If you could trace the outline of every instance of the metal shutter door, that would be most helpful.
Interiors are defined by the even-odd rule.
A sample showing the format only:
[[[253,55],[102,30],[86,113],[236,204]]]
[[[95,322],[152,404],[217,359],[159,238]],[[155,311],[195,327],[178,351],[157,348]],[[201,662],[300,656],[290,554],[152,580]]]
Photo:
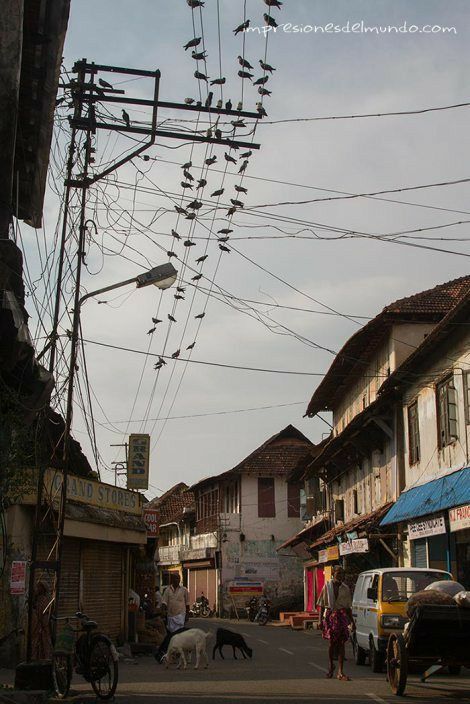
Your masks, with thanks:
[[[101,631],[115,640],[123,630],[122,625],[122,619],[127,613],[127,606],[123,602],[123,549],[118,545],[94,541],[88,542],[83,541],[82,546],[82,588],[81,599],[83,612],[90,618],[97,621]]]
[[[72,616],[80,609],[79,600],[80,576],[80,541],[75,539],[68,538],[64,538],[62,553],[60,580],[59,611],[59,616]]]
[[[424,568],[428,568],[427,559],[427,538],[420,538],[412,541],[412,545],[413,567]]]

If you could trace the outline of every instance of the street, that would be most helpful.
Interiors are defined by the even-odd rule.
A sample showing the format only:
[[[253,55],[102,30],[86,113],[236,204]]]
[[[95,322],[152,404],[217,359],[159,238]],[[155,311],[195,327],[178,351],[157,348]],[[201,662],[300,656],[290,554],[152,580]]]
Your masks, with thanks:
[[[242,700],[256,704],[288,702],[292,704],[309,701],[322,702],[349,702],[357,704],[375,702],[392,704],[396,699],[389,688],[385,674],[373,674],[368,666],[360,667],[354,665],[350,646],[347,651],[346,673],[352,678],[351,682],[326,679],[326,645],[318,631],[296,632],[287,628],[271,626],[262,627],[245,621],[230,624],[213,619],[192,619],[190,626],[214,631],[221,625],[243,634],[249,646],[253,648],[253,659],[244,660],[239,652],[237,661],[233,660],[231,647],[225,646],[223,662],[216,654],[216,661],[211,660],[214,640],[209,640],[208,653],[210,659],[209,668],[196,671],[189,665],[187,670],[167,669],[148,656],[136,657],[136,663],[120,663],[120,676],[116,699],[123,704],[143,704],[162,701],[190,704],[219,701],[234,703]],[[447,702],[451,699],[462,700],[470,699],[470,671],[465,669],[460,677],[445,675],[432,678],[425,684],[420,683],[417,675],[410,675],[405,697],[422,704]],[[90,686],[75,675],[72,695],[83,694],[93,700]]]

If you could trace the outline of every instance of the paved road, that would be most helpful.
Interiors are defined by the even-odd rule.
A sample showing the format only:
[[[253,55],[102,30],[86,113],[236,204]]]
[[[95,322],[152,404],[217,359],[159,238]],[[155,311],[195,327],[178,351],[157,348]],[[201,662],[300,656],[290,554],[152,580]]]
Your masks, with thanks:
[[[320,704],[373,704],[397,704],[398,700],[392,694],[384,674],[373,674],[368,667],[358,667],[354,665],[350,648],[347,653],[346,671],[352,678],[351,683],[325,679],[326,667],[326,647],[318,631],[294,632],[289,629],[271,626],[263,627],[245,622],[227,624],[216,620],[193,619],[191,626],[214,631],[220,625],[242,633],[254,651],[252,660],[233,660],[230,648],[224,648],[225,660],[211,660],[207,670],[196,671],[189,667],[186,671],[166,668],[147,656],[138,657],[135,664],[121,663],[117,700],[119,704],[146,704],[164,702],[175,704],[213,704],[217,702],[236,704],[240,702],[250,704],[303,704],[314,701]],[[410,676],[406,696],[418,704],[441,704],[456,700],[470,700],[470,670],[465,670],[462,677],[439,676],[424,684],[420,683],[417,676]],[[76,676],[73,683],[74,692],[83,701],[91,689]],[[209,640],[208,650],[211,656],[212,646]]]

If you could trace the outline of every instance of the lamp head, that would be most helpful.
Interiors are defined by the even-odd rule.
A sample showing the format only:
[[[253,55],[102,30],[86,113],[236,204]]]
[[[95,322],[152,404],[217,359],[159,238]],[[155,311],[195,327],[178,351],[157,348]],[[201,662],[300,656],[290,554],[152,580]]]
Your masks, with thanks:
[[[137,288],[153,285],[160,289],[166,289],[170,287],[175,283],[177,276],[177,269],[169,262],[158,266],[136,277],[136,284]]]

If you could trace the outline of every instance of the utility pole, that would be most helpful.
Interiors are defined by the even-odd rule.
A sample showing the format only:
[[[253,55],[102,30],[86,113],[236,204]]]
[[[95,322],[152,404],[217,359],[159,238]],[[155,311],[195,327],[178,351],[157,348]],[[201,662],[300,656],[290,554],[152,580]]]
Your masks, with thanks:
[[[110,444],[110,447],[125,447],[125,455],[126,459],[123,461],[114,461],[110,463],[114,465],[115,481],[115,486],[119,485],[117,481],[118,476],[122,476],[127,473],[128,459],[128,443],[120,443],[116,444]],[[122,472],[118,472],[119,469],[126,470]]]
[[[73,386],[77,363],[80,317],[80,287],[87,228],[86,210],[87,194],[89,187],[154,145],[158,137],[188,141],[212,143],[232,147],[260,148],[259,144],[235,140],[235,133],[231,139],[220,139],[195,133],[169,131],[157,129],[157,109],[169,109],[257,120],[263,116],[256,112],[238,111],[160,101],[159,90],[161,75],[159,70],[151,71],[96,64],[83,59],[75,64],[72,70],[78,76],[63,88],[70,89],[74,107],[73,115],[69,119],[71,130],[71,140],[69,146],[60,250],[58,262],[58,274],[52,330],[48,342],[38,358],[50,350],[49,367],[52,374],[55,370],[58,330],[62,295],[63,273],[69,229],[70,204],[73,192],[80,193],[80,220],[77,249],[75,257],[75,284],[67,399],[62,458],[63,472],[56,472],[51,481],[46,481],[46,467],[39,468],[35,522],[29,580],[28,633],[28,661],[32,652],[31,631],[33,600],[36,571],[41,570],[52,575],[52,596],[47,610],[57,617],[59,604],[64,525],[66,515],[67,479],[70,469],[70,454],[73,407]],[[148,140],[100,172],[92,173],[93,156],[92,137],[98,129],[149,136]],[[96,120],[96,103],[147,106],[152,108],[151,126],[141,126]],[[154,87],[152,99],[125,97],[125,91],[96,85],[96,75],[106,73],[153,79]],[[85,131],[82,173],[73,175],[77,160],[78,133]],[[38,560],[39,547],[46,540],[48,551],[46,560]]]

